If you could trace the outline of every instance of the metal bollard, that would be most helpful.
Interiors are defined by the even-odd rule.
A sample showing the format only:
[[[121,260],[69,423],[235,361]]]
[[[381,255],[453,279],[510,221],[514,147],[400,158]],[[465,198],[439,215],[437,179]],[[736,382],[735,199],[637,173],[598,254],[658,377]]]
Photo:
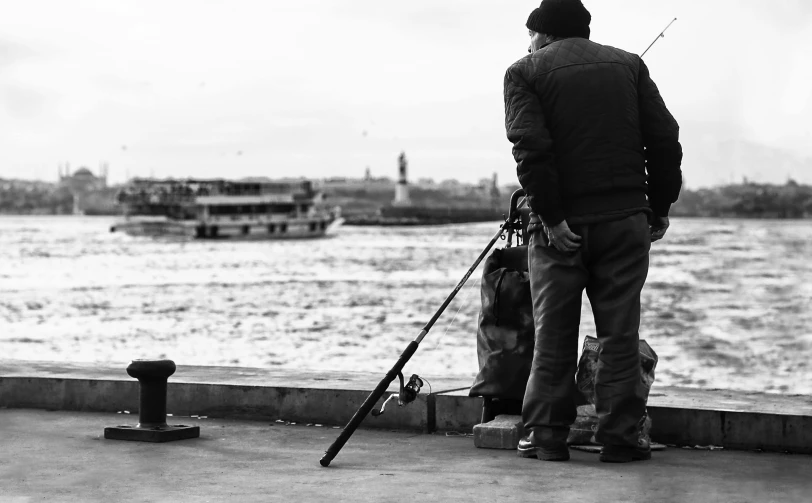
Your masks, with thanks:
[[[138,380],[140,385],[139,398],[139,423],[135,426],[126,426],[104,427],[104,438],[111,439],[152,442],[164,442],[199,437],[200,433],[199,426],[175,425],[167,425],[166,420],[167,380],[176,371],[176,364],[171,360],[133,360],[127,368],[127,373]]]

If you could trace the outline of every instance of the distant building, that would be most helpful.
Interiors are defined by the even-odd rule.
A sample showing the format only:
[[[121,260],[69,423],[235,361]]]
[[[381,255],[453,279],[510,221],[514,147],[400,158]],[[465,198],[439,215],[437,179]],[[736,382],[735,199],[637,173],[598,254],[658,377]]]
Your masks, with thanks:
[[[94,175],[87,167],[81,167],[71,174],[69,164],[58,166],[59,176],[59,186],[68,189],[73,197],[73,214],[83,214],[85,209],[84,202],[87,194],[96,191],[107,189],[108,169],[107,163],[101,163],[99,169],[99,175]]]
[[[455,179],[446,179],[439,182],[439,187],[450,195],[454,197],[459,197],[471,192],[472,187],[459,181]]]
[[[94,175],[87,167],[81,167],[72,174],[69,171],[69,165],[59,166],[59,184],[72,190],[88,192],[87,191],[99,190],[107,188],[108,168],[107,163],[101,163],[99,171],[99,176]]]

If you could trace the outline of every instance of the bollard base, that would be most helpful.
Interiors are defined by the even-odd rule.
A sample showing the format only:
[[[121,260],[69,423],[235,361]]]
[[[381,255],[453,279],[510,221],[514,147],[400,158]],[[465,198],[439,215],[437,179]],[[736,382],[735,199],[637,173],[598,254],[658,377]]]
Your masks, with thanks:
[[[141,428],[134,426],[126,426],[104,427],[104,439],[150,442],[166,442],[185,439],[198,438],[200,435],[200,426],[174,425],[166,425],[166,426],[151,428]]]

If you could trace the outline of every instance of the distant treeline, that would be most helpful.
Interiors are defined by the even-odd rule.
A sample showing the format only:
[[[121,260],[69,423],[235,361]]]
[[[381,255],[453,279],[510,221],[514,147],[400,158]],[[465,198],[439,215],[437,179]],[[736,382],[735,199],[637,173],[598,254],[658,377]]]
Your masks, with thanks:
[[[748,182],[705,189],[691,190],[683,189],[678,200],[671,209],[671,216],[706,217],[778,218],[812,218],[812,186],[790,181],[783,185],[759,184]],[[516,187],[504,188],[497,200],[493,194],[471,187],[464,190],[450,190],[442,188],[428,188],[410,187],[410,198],[415,206],[460,208],[473,206],[488,207],[496,205],[506,213],[510,195]],[[380,208],[391,203],[394,189],[377,186],[372,187],[338,188],[327,191],[329,204],[342,206],[342,213],[348,215],[373,214]]]
[[[790,181],[782,185],[746,183],[695,190],[683,190],[678,201],[672,208],[671,216],[770,218],[812,218],[812,186]],[[67,189],[51,183],[7,180],[0,179],[0,214],[71,214],[73,207],[73,197]],[[438,208],[495,207],[504,208],[506,213],[511,188],[503,188],[499,196],[473,186],[461,186],[451,189],[443,187],[430,188],[411,186],[410,197],[414,205]],[[335,187],[325,186],[328,205],[341,207],[345,215],[374,215],[382,207],[391,203],[394,195],[394,185],[380,184]],[[118,187],[113,187],[88,194],[83,203],[86,214],[115,214],[114,201]]]
[[[7,214],[71,214],[73,206],[73,197],[69,190],[50,184],[41,183],[33,184],[0,180],[0,213]]]
[[[73,210],[73,196],[67,188],[51,183],[0,179],[0,214],[19,214],[50,215],[71,214]],[[83,204],[85,215],[115,214],[116,210],[114,205],[117,188],[113,187],[86,194]]]
[[[791,180],[783,185],[745,183],[698,190],[683,190],[677,202],[673,206],[670,214],[674,216],[766,218],[812,218],[812,186],[799,184]]]

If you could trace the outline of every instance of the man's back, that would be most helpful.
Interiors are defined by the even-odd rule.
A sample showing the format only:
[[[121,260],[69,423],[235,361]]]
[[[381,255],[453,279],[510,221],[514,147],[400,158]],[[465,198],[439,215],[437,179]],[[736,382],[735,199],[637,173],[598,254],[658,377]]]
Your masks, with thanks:
[[[522,173],[522,141],[528,142],[527,133],[538,137],[534,143],[547,141],[548,158],[555,167],[564,219],[647,207],[646,147],[656,146],[658,140],[664,138],[667,143],[677,146],[678,126],[665,107],[641,59],[637,56],[615,48],[601,45],[578,36],[555,41],[516,62],[508,69],[505,79],[506,123],[511,141],[518,142],[519,176],[534,178],[530,172]],[[521,117],[533,116],[534,128],[527,128],[528,122]]]

